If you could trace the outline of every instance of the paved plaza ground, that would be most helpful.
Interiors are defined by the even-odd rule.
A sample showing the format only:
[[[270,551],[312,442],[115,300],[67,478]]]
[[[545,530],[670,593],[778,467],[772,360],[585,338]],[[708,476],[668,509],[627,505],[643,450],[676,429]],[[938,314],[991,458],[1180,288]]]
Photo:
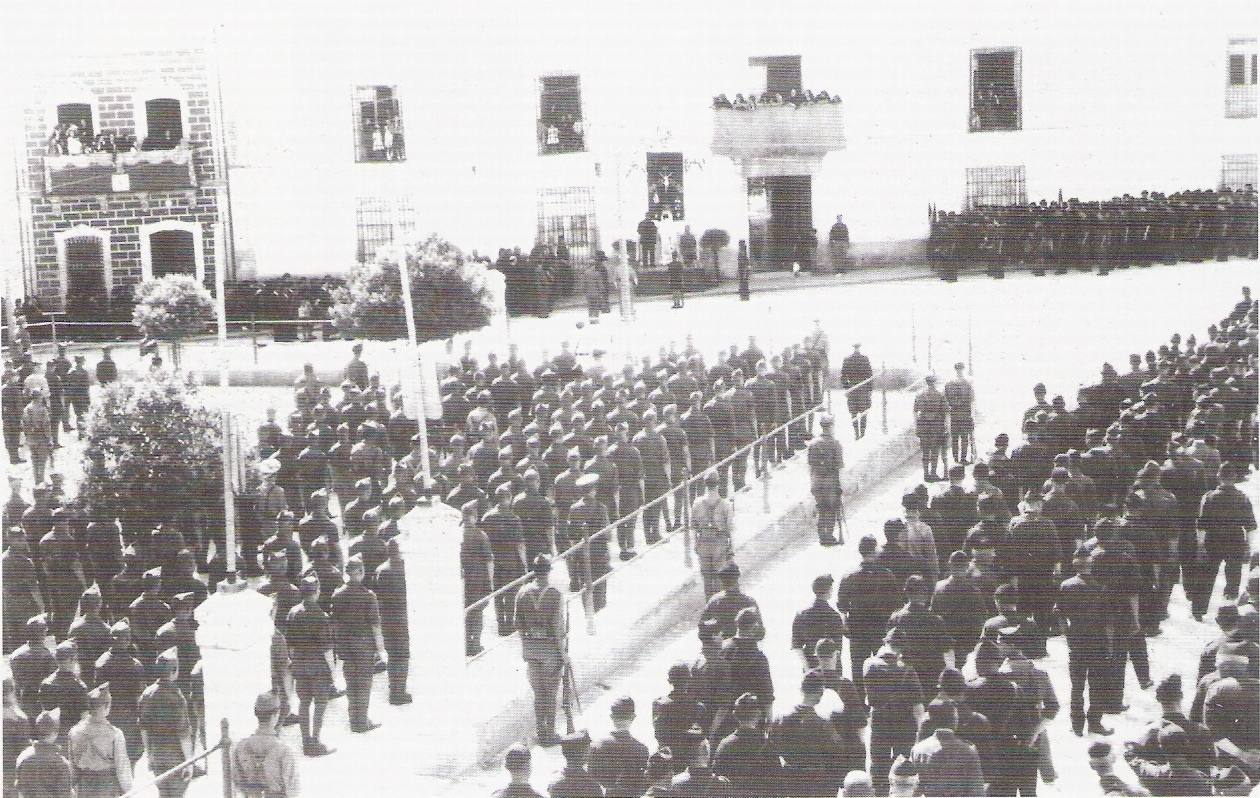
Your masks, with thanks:
[[[690,334],[706,356],[755,334],[765,351],[799,340],[819,318],[837,361],[858,341],[875,365],[904,366],[948,374],[955,360],[973,364],[983,447],[1000,431],[1017,433],[1021,410],[1032,403],[1031,385],[1041,380],[1073,406],[1077,386],[1094,381],[1104,360],[1124,371],[1128,353],[1155,348],[1175,332],[1203,337],[1206,326],[1226,314],[1256,270],[1252,261],[1122,270],[1105,277],[1083,273],[1037,278],[1022,273],[1000,281],[968,277],[953,285],[931,280],[822,287],[805,283],[800,289],[762,293],[746,304],[724,295],[694,298],[679,312],[664,302],[642,302],[632,323],[605,316],[598,328],[576,326],[586,313],[567,309],[547,319],[513,320],[511,328],[473,336],[478,354],[490,345],[503,354],[510,338],[531,363],[567,337],[581,349],[606,348],[612,366],[627,354],[651,353]],[[388,707],[377,695],[372,716],[384,726],[370,735],[348,734],[343,700],[331,704],[325,741],[340,750],[334,757],[300,762],[305,794],[364,794],[485,795],[506,779],[500,767],[470,762],[471,772],[457,783],[432,776],[407,727],[426,724],[425,706]],[[799,667],[787,641],[792,614],[810,602],[809,580],[826,570],[839,577],[856,567],[855,539],[898,513],[900,495],[918,479],[915,465],[884,484],[867,490],[848,507],[849,544],[825,552],[812,546],[786,551],[773,566],[746,575],[747,591],[760,601],[768,630],[763,646],[770,659],[778,694],[776,710],[789,710],[797,697]],[[634,733],[651,747],[650,700],[666,692],[665,673],[670,663],[697,655],[693,617],[678,616],[671,634],[663,636],[597,694],[583,695],[583,722],[596,737],[608,730],[607,711],[611,698],[622,693],[635,697],[640,710]],[[1044,795],[1092,795],[1098,782],[1086,766],[1085,741],[1073,736],[1068,726],[1066,650],[1060,637],[1040,665],[1049,671],[1065,709],[1049,727],[1061,778]],[[1193,622],[1179,586],[1163,634],[1149,641],[1153,678],[1179,671],[1190,685],[1201,645],[1213,636],[1212,612],[1204,625]],[[334,371],[349,358],[349,342],[270,344],[259,353],[259,373],[298,373],[303,360]],[[286,389],[258,386],[204,389],[209,403],[229,403],[251,428],[269,403],[288,408]],[[1129,712],[1111,720],[1119,743],[1159,714],[1154,698],[1130,677],[1126,694]],[[542,790],[561,765],[558,749],[535,749],[535,787]],[[196,343],[184,354],[187,368],[217,368],[213,347]],[[369,344],[365,359],[389,381],[388,368],[394,361],[387,344]],[[74,478],[79,453],[73,442],[59,453],[59,466]],[[189,795],[218,795],[217,779],[197,780]],[[253,369],[250,349],[238,347],[233,371]],[[297,746],[297,731],[289,728],[283,735]],[[125,351],[119,356],[124,368],[135,354]]]

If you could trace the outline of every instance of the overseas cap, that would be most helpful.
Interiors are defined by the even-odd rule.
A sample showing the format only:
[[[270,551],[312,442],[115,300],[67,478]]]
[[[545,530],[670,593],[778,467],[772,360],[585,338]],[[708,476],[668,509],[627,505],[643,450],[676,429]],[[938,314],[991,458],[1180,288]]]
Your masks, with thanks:
[[[88,691],[87,695],[89,707],[94,709],[109,705],[112,701],[109,682],[105,682]]]
[[[270,691],[266,691],[259,694],[256,698],[254,706],[254,711],[256,715],[261,715],[274,713],[280,711],[280,701],[274,692]]]

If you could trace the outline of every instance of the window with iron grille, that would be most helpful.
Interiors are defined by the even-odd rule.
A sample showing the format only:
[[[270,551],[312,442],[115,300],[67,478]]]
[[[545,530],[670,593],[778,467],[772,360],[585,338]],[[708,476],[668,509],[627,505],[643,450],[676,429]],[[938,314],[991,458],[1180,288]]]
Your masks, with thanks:
[[[1257,156],[1254,152],[1250,154],[1230,154],[1222,156],[1222,161],[1220,189],[1241,190],[1248,185],[1257,186]]]
[[[963,210],[970,210],[984,206],[1006,206],[1016,204],[1025,204],[1027,200],[1025,174],[1025,166],[998,166],[966,168],[966,192]]]
[[[969,131],[974,132],[997,131],[1016,131],[1022,129],[1022,93],[1021,89],[1022,55],[1020,48],[991,48],[971,50]]]
[[[565,188],[539,189],[537,196],[537,233],[539,240],[553,247],[562,241],[568,249],[573,260],[577,261],[590,259],[599,245],[593,191],[588,187],[569,187]]]
[[[352,107],[356,162],[381,162],[402,161],[406,159],[403,128],[396,87],[384,85],[355,86],[352,102]]]
[[[359,197],[356,210],[357,258],[361,263],[374,259],[378,247],[398,241],[406,242],[415,230],[415,212],[410,197],[385,198],[377,197]]]
[[[1225,117],[1230,118],[1255,118],[1257,114],[1257,40],[1253,38],[1241,38],[1229,40],[1227,59],[1227,79],[1225,105]]]

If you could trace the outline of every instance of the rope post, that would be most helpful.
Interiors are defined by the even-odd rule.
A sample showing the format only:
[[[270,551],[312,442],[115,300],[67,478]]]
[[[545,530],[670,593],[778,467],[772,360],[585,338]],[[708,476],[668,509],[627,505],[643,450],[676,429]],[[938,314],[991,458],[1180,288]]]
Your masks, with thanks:
[[[887,435],[888,431],[888,410],[887,387],[887,379],[886,364],[881,360],[881,383],[880,387],[881,399],[881,428],[882,434]]]
[[[679,499],[683,502],[682,520],[683,524],[683,558],[684,566],[690,569],[693,565],[693,539],[691,525],[690,504],[689,500],[691,475],[689,469],[684,472],[684,479]]]
[[[582,599],[586,623],[586,629],[588,636],[594,636],[596,632],[594,619],[595,611],[593,604],[593,580],[592,576],[590,540],[589,530],[584,530],[582,549],[583,554],[582,563],[584,580],[583,595]]]
[[[223,718],[220,725],[221,735],[220,747],[222,759],[222,786],[224,798],[233,798],[233,790],[231,764],[231,750],[232,746],[229,734],[229,724],[227,718]]]

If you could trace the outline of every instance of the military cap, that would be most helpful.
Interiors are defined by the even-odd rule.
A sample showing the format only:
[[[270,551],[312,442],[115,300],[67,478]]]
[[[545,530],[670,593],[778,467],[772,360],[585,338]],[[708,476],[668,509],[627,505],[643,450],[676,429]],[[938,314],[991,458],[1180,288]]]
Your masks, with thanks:
[[[522,419],[523,415],[520,408],[512,408],[507,415],[509,421]]]
[[[956,694],[965,690],[966,684],[966,679],[958,668],[946,667],[940,673],[938,679],[938,688],[948,695]]]
[[[281,465],[279,461],[273,458],[269,458],[261,461],[257,464],[257,469],[261,475],[273,475],[278,473],[281,469]]]
[[[48,483],[38,483],[33,486],[32,489],[33,494],[45,494],[51,492],[51,485]]]
[[[1237,605],[1227,603],[1220,606],[1217,611],[1216,618],[1217,624],[1223,626],[1236,624],[1240,617],[1240,612]]]
[[[704,483],[706,487],[717,487],[720,483],[720,478],[717,472],[713,470],[708,470],[704,476]]]
[[[490,401],[492,397],[491,391],[482,388],[476,395],[477,400],[482,401]],[[490,425],[488,424],[483,424],[482,428],[483,430]]]
[[[366,510],[363,515],[363,520],[369,524],[378,521],[381,515],[382,509],[378,504]]]
[[[454,433],[449,440],[449,445],[456,446],[463,445],[466,441],[465,437],[459,433]]]
[[[698,634],[701,640],[710,640],[720,632],[720,623],[716,617],[707,617],[698,624]]]
[[[81,593],[81,600],[97,601],[101,600],[102,596],[101,590],[98,583],[94,582]]]
[[[197,598],[197,594],[193,592],[183,592],[173,596],[171,604],[172,609],[178,610],[189,606],[193,604]]]
[[[823,660],[831,656],[842,649],[840,645],[834,638],[823,638],[818,640],[814,647],[814,654],[819,660]]]
[[[372,480],[369,478],[363,478],[358,480],[355,484],[355,488],[359,489],[368,488],[372,488],[373,486]]]
[[[567,758],[584,755],[589,748],[591,743],[591,738],[586,730],[580,730],[562,737],[561,746],[563,755]]]
[[[677,413],[677,405],[672,403],[663,406],[661,411],[663,415],[668,415],[672,414]]]
[[[994,593],[995,603],[1010,603],[1016,600],[1016,592],[1013,585],[1008,583],[1000,585],[996,588]]]
[[[647,776],[650,780],[655,781],[666,776],[672,776],[674,772],[672,750],[667,745],[659,748],[649,756],[646,771]]]
[[[1147,461],[1142,467],[1138,473],[1138,478],[1149,478],[1158,476],[1160,473],[1160,465],[1152,461]]]
[[[821,427],[826,428],[831,428],[834,423],[834,419],[830,414],[824,413],[820,415],[818,420]]]
[[[37,737],[42,738],[58,732],[60,728],[60,720],[61,712],[59,707],[54,707],[53,709],[40,712],[35,721],[34,728]]]
[[[685,733],[688,742],[692,747],[697,746],[704,742],[706,738],[706,732],[699,724],[693,724]]]
[[[634,699],[629,696],[623,695],[613,701],[610,708],[610,716],[615,719],[622,719],[634,717],[636,709]]]
[[[269,690],[264,692],[259,693],[255,700],[254,707],[254,711],[255,715],[267,715],[278,712],[281,706],[279,699],[274,692]]]
[[[299,586],[301,592],[304,597],[309,597],[314,595],[318,592],[320,585],[318,578],[312,574],[303,578]]]
[[[966,474],[964,466],[956,464],[949,467],[947,474],[948,478],[960,480],[964,478]]]
[[[988,464],[981,462],[974,465],[972,469],[973,476],[978,478],[990,476],[991,470]]]
[[[87,695],[89,707],[94,709],[106,706],[111,703],[110,682],[104,682],[88,691]]]
[[[823,574],[814,578],[811,586],[813,592],[817,593],[823,591],[829,591],[834,582],[833,576],[829,574]]]
[[[461,512],[466,514],[471,512],[475,514],[478,504],[478,500],[474,499],[466,502],[461,506]]]
[[[550,557],[545,554],[539,554],[534,559],[532,565],[532,569],[535,574],[542,574],[549,573],[552,568],[552,562]]]
[[[162,575],[160,566],[149,569],[143,573],[143,580],[147,582],[160,580]]]
[[[348,569],[352,566],[360,569],[364,567],[364,560],[361,553],[357,553],[346,559],[346,568]]]
[[[1158,740],[1161,752],[1166,756],[1182,754],[1186,753],[1189,746],[1189,739],[1185,731],[1179,726],[1171,723],[1167,723],[1161,727],[1158,733]]]
[[[1028,503],[1041,503],[1043,500],[1043,495],[1037,488],[1031,488],[1026,491],[1023,497],[1023,500]]]
[[[718,575],[723,578],[739,578],[741,574],[741,571],[737,563],[732,561],[728,562],[719,569]]]
[[[64,640],[55,647],[54,656],[56,662],[61,663],[75,659],[78,655],[78,648],[76,643],[72,640]]]
[[[1162,703],[1182,695],[1182,683],[1180,674],[1174,673],[1161,680],[1157,685],[1155,694],[1158,701]]]
[[[668,670],[667,680],[672,686],[679,687],[684,686],[691,676],[691,668],[686,662],[675,662]]]
[[[425,440],[421,433],[417,433],[413,435],[409,439],[412,444],[424,444]]]
[[[1009,443],[1009,437],[1006,433],[1002,433],[997,435],[995,439],[995,446],[1007,446]]]
[[[178,652],[177,647],[171,647],[157,654],[155,661],[158,666],[169,668],[179,663]]]
[[[584,474],[576,480],[576,487],[588,490],[595,487],[600,481],[600,476],[596,473],[588,473]]]
[[[889,774],[891,778],[913,778],[919,775],[917,767],[911,760],[899,755],[893,764]]]
[[[1058,482],[1062,482],[1068,480],[1070,477],[1070,473],[1066,468],[1060,467],[1056,467],[1052,469],[1050,476],[1051,481]]]
[[[316,501],[329,499],[329,493],[325,488],[320,488],[310,493],[310,498]]]
[[[27,619],[25,623],[25,627],[28,633],[38,630],[46,631],[48,624],[48,613],[40,613]]]
[[[461,462],[457,467],[457,474],[461,475],[474,473],[472,464],[467,462]]]
[[[113,624],[110,628],[111,635],[117,637],[125,634],[129,634],[131,630],[128,619],[124,618]]]
[[[566,455],[566,459],[571,460],[576,459],[581,460],[581,453],[580,449],[576,447],[572,447],[567,451]]]
[[[934,385],[937,381],[936,375],[930,374],[924,377],[924,382],[929,385]]]
[[[517,465],[518,468],[525,468],[522,474],[522,478],[528,481],[541,479],[537,470],[529,465],[527,460],[522,459]]]

